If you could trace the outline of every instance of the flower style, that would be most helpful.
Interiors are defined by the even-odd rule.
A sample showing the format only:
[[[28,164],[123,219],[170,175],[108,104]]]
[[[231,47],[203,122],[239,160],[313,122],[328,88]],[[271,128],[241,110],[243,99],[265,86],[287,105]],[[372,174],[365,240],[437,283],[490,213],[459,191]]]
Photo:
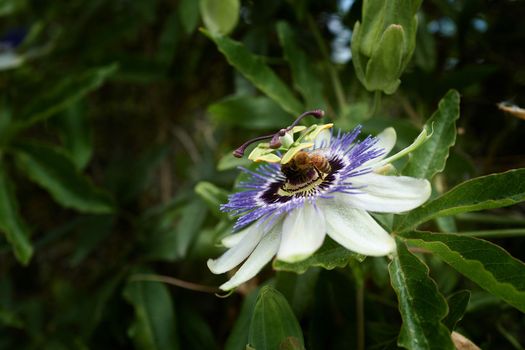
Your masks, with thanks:
[[[327,131],[316,137],[313,147],[301,151],[286,165],[267,163],[260,166],[254,171],[242,169],[249,177],[239,185],[244,191],[233,194],[221,209],[240,216],[234,227],[238,232],[223,239],[222,244],[230,249],[217,259],[208,259],[208,266],[214,274],[225,273],[244,262],[230,280],[220,286],[223,291],[231,290],[253,277],[276,255],[277,259],[287,262],[298,262],[311,256],[322,244],[326,234],[347,249],[364,255],[383,256],[393,253],[396,247],[395,241],[367,212],[386,213],[401,213],[420,206],[429,198],[431,191],[430,183],[426,180],[403,176],[387,176],[379,173],[397,156],[384,159],[394,146],[396,139],[394,128],[388,128],[375,138],[370,136],[361,141],[356,140],[362,128],[358,127],[351,132],[334,135]],[[405,155],[410,150],[403,150],[399,155]]]

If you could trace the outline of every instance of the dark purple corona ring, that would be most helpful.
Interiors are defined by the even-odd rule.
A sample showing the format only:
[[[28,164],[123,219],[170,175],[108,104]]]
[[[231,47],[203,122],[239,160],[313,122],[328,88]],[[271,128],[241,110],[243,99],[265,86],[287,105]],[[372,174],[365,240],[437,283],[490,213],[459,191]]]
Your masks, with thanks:
[[[356,141],[362,127],[358,127],[348,133],[339,132],[331,137],[330,141],[318,142],[309,153],[321,153],[328,163],[330,171],[323,173],[314,168],[298,179],[285,175],[280,164],[270,163],[265,163],[253,171],[243,168],[239,168],[248,175],[248,180],[241,182],[237,187],[242,190],[230,196],[228,203],[221,206],[221,210],[239,216],[233,229],[238,230],[257,220],[261,219],[269,225],[280,216],[302,206],[307,202],[314,204],[318,198],[329,198],[336,193],[359,194],[362,187],[352,185],[352,178],[372,172],[371,168],[364,166],[369,161],[381,156],[385,153],[384,149],[376,146],[377,139],[369,136],[361,141]]]

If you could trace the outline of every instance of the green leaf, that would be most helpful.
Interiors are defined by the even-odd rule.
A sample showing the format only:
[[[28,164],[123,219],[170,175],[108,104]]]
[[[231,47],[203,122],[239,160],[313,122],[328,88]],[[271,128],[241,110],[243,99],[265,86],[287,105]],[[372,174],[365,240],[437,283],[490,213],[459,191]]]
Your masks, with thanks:
[[[111,233],[114,225],[114,215],[88,215],[79,219],[76,230],[78,235],[77,241],[69,262],[71,267],[77,267],[91,254],[97,249],[100,245]]]
[[[320,273],[322,270],[319,268],[310,268],[302,274],[299,274],[291,272],[281,271],[277,272],[275,279],[274,287],[285,296],[295,314],[300,318],[302,317],[312,304],[315,297],[315,290]]]
[[[20,317],[15,313],[11,311],[6,309],[2,306],[0,306],[0,325],[4,326],[5,327],[11,327],[21,329],[23,329],[24,323]]]
[[[311,256],[305,260],[295,263],[289,263],[278,260],[274,260],[273,267],[276,270],[288,271],[298,273],[303,273],[311,267],[320,267],[327,270],[331,270],[337,267],[343,267],[347,266],[350,260],[354,259],[358,261],[363,261],[365,257],[364,256],[348,250],[327,237],[326,237],[322,247]]]
[[[93,139],[92,130],[85,112],[86,106],[80,103],[76,103],[69,106],[64,113],[59,116],[58,120],[62,142],[68,153],[78,169],[83,169],[88,163],[91,158],[93,151]]]
[[[297,40],[290,25],[285,22],[280,22],[276,25],[281,45],[283,48],[285,58],[290,65],[295,89],[300,92],[306,102],[306,109],[317,108],[326,109],[323,94],[323,86],[322,81],[318,76],[312,64],[312,60],[305,54],[297,44]]]
[[[145,231],[147,241],[145,242],[148,258],[161,259],[171,261],[184,258],[197,237],[199,231],[206,216],[207,210],[207,206],[199,197],[190,200],[182,207],[167,207],[157,216],[153,222],[147,221],[143,224],[146,226],[142,229]]]
[[[402,170],[403,175],[421,178],[432,179],[436,173],[441,172],[445,167],[446,161],[449,155],[449,149],[455,144],[456,138],[456,128],[455,123],[459,116],[459,107],[460,97],[458,92],[454,90],[450,90],[439,103],[438,109],[425,124],[425,129],[432,130],[432,137],[423,145],[413,152],[411,157],[406,167]]]
[[[199,21],[199,1],[193,0],[180,0],[179,5],[177,13],[182,26],[187,34],[192,33],[196,28]]]
[[[261,129],[279,129],[289,124],[291,120],[290,115],[286,112],[270,98],[262,96],[258,97],[244,96],[231,96],[209,106],[207,111],[210,115],[211,119],[215,124],[223,126],[237,126],[248,129],[260,130]]]
[[[16,257],[22,264],[26,265],[29,261],[33,253],[33,249],[29,239],[29,231],[21,216],[20,215],[17,202],[14,191],[14,186],[5,172],[4,165],[0,165],[0,229],[5,235],[7,240],[13,248]]]
[[[205,319],[197,312],[194,303],[182,303],[177,309],[180,319],[185,321],[179,324],[179,332],[181,340],[182,348],[187,349],[216,349],[218,348],[215,342],[214,335],[211,328],[214,324]]]
[[[239,0],[223,0],[219,1],[215,0],[200,0],[200,10],[203,21],[207,29],[212,33],[227,35],[234,29],[238,21],[239,16],[240,2]]]
[[[27,0],[2,0],[0,3],[0,17],[2,17],[12,15],[26,8],[28,4],[27,5]]]
[[[181,16],[181,11],[174,10],[166,19],[161,33],[158,40],[158,47],[156,55],[157,70],[159,75],[158,78],[163,79],[166,71],[173,60],[174,55],[181,37]],[[150,64],[150,69],[154,69],[149,71],[155,74],[155,69],[153,64]],[[196,7],[198,6],[197,1],[194,1]],[[187,20],[191,20],[190,16],[189,14]],[[182,2],[179,6],[183,6]],[[145,72],[148,72],[147,68]],[[196,10],[198,13],[198,8]]]
[[[217,170],[219,171],[223,171],[233,169],[240,166],[247,167],[248,167],[253,163],[245,157],[241,158],[236,158],[238,157],[233,156],[232,152],[228,152],[228,153],[221,157],[217,164]]]
[[[122,282],[125,277],[125,273],[122,271],[117,273],[113,273],[98,283],[96,289],[89,290],[89,298],[86,298],[86,306],[89,311],[85,317],[81,320],[82,327],[81,334],[84,339],[88,339],[96,330],[100,323],[105,321],[110,312],[112,303],[111,301],[115,294],[120,292],[120,287],[122,287]]]
[[[525,168],[475,178],[464,182],[442,195],[422,206],[399,218],[398,223],[394,229],[399,232],[409,230],[424,222],[440,216],[444,216],[473,211],[508,206],[525,200]]]
[[[272,350],[284,348],[285,349],[304,349],[304,342],[301,328],[292,310],[284,297],[276,290],[269,286],[264,286],[259,293],[252,317],[249,332],[249,345],[258,350]]]
[[[117,199],[119,203],[127,204],[137,199],[152,183],[156,179],[154,175],[163,161],[169,153],[170,147],[166,144],[156,143],[149,146],[136,155],[128,151],[123,155],[112,158],[107,170],[106,181],[107,187]],[[129,164],[133,164],[133,172],[129,171]]]
[[[0,102],[0,149],[10,142],[9,141],[10,136],[9,134],[13,118],[11,110],[5,99],[1,99]]]
[[[161,350],[166,349],[174,350],[179,348],[176,326],[176,320],[173,303],[167,287],[163,283],[136,281],[129,281],[126,286],[123,292],[123,296],[133,307],[135,311],[135,318],[132,324],[128,330],[128,334],[133,340],[138,349],[148,349],[152,350],[157,349]]]
[[[451,332],[454,330],[456,325],[463,317],[468,305],[470,297],[470,292],[467,290],[463,290],[455,293],[451,295],[447,298],[447,302],[449,307],[449,312],[443,321],[443,322]]]
[[[76,169],[75,165],[69,157],[60,149],[49,145],[37,143],[25,143],[16,145],[13,150],[17,164],[22,171],[33,181],[47,190],[56,201],[65,207],[72,208],[82,212],[91,213],[111,213],[114,209],[113,203],[110,197],[104,192],[98,189],[83,175]]]
[[[250,292],[244,300],[241,307],[240,312],[230,333],[226,341],[224,348],[226,350],[245,350],[248,342],[248,335],[250,327],[250,323],[257,299],[258,294],[260,289],[258,288]]]
[[[276,102],[287,112],[294,115],[299,115],[304,109],[302,105],[296,98],[286,85],[275,73],[272,69],[267,66],[261,58],[253,54],[244,46],[240,43],[223,36],[215,34],[202,30],[202,32],[215,42],[220,52],[224,54],[229,63],[266,95]]]
[[[321,271],[315,289],[314,299],[308,310],[307,318],[309,322],[307,339],[308,349],[314,349],[318,350],[329,349],[356,349],[356,301],[355,284],[348,268],[338,272],[330,271]],[[367,325],[367,331],[369,330],[368,326],[376,312],[366,306],[366,309],[369,314],[366,315]],[[400,329],[396,329],[395,337]],[[367,332],[367,343],[369,338]]]
[[[77,101],[92,91],[95,90],[103,84],[107,78],[117,70],[117,64],[115,64],[94,68],[79,74],[72,74],[67,76],[56,84],[44,90],[45,92],[41,95],[31,99],[31,102],[21,111],[17,127],[24,128],[49,117],[64,109],[71,104]]]
[[[176,226],[176,232],[175,243],[176,247],[175,252],[179,258],[184,258],[186,255],[191,245],[195,239],[203,222],[206,217],[207,209],[205,204],[201,200],[197,199],[190,202],[182,211],[181,217]]]
[[[415,231],[401,234],[404,238],[409,239],[410,244],[426,249],[438,256],[459,272],[476,283],[482,288],[504,300],[521,311],[525,313],[525,264],[509,255],[504,249],[487,241],[475,238],[452,234],[441,234]]]
[[[398,297],[399,307],[403,322],[398,339],[398,345],[408,349],[455,349],[448,330],[441,321],[447,313],[447,305],[444,297],[439,293],[436,283],[430,278],[428,267],[415,256],[410,253],[403,241],[397,238],[397,254],[389,265],[389,271],[392,285]]]
[[[228,217],[227,214],[220,211],[220,205],[227,203],[229,193],[225,190],[220,188],[209,182],[201,181],[195,187],[195,191],[206,203],[211,211],[216,217],[221,218]]]

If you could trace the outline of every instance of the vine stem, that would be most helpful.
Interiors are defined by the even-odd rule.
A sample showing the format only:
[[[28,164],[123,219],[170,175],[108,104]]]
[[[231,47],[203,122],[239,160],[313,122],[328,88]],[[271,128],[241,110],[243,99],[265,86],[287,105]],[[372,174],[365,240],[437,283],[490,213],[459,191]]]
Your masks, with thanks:
[[[142,281],[159,282],[191,290],[208,293],[216,293],[220,291],[218,288],[202,285],[186,281],[172,277],[168,276],[151,274],[135,274],[131,276],[130,281]]]
[[[513,229],[501,229],[491,230],[469,231],[457,232],[456,234],[464,236],[474,237],[495,238],[521,237],[525,236],[525,228],[517,228]]]
[[[455,217],[460,221],[475,222],[486,223],[511,225],[520,225],[525,224],[525,218],[514,216],[504,216],[491,214],[465,213],[463,214],[459,214]]]

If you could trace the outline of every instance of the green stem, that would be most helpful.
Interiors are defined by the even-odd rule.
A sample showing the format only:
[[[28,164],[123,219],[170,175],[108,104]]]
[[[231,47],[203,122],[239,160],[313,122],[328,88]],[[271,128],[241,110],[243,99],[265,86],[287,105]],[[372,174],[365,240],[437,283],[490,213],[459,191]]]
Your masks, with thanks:
[[[498,224],[503,224],[507,225],[511,224],[520,225],[525,225],[525,218],[506,216],[486,214],[485,213],[481,214],[477,213],[465,213],[456,215],[456,219],[461,221],[472,222],[476,222]]]
[[[382,94],[380,90],[376,90],[374,93],[374,100],[371,112],[370,113],[370,118],[374,116],[378,111],[380,109],[382,97]]]
[[[524,349],[514,335],[510,332],[503,326],[501,322],[497,322],[497,328],[500,333],[504,336],[507,341],[509,341],[515,349],[520,350],[524,350]]]
[[[329,64],[329,72],[332,83],[334,90],[335,95],[338,102],[339,110],[340,108],[340,113],[344,113],[345,112],[347,108],[347,104],[345,99],[345,95],[339,77],[332,64]]]
[[[515,229],[509,229],[489,230],[471,231],[457,232],[456,234],[464,236],[468,236],[482,238],[480,237],[487,238],[502,238],[517,237],[521,237],[525,236],[525,228],[519,228]]]
[[[356,309],[357,331],[357,350],[365,350],[365,329],[364,325],[365,321],[364,310],[364,283],[358,283],[356,291]]]
[[[331,62],[330,56],[328,50],[316,24],[311,15],[308,15],[307,20],[309,28],[312,33],[317,44],[326,63],[327,71],[333,86],[334,91],[337,101],[340,113],[344,112],[347,108],[347,102],[346,104],[345,94],[341,82],[333,64]]]

